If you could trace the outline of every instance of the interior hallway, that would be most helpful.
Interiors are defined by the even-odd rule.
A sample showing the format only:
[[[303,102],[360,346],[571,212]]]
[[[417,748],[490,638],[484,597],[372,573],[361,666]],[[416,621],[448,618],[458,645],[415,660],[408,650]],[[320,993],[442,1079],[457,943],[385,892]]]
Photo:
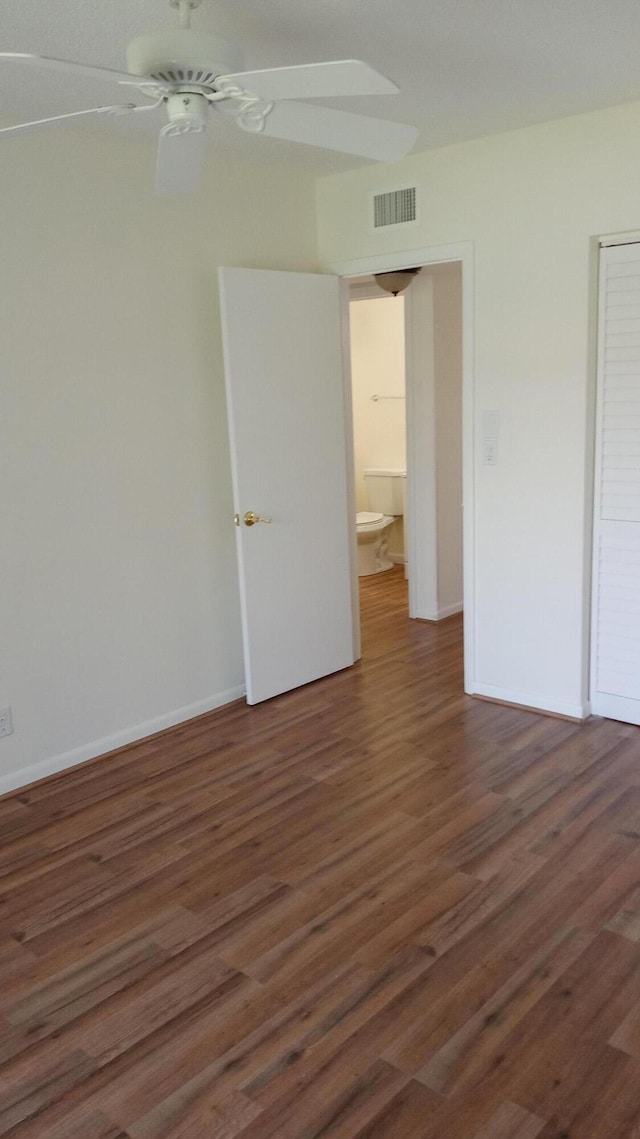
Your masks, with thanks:
[[[364,660],[352,669],[252,709],[236,704],[0,800],[0,1040],[0,1134],[27,1139],[314,1139],[536,1139],[627,1139],[640,1133],[640,729],[599,720],[580,725],[463,697],[460,617],[435,625],[408,621],[402,570],[363,580]]]

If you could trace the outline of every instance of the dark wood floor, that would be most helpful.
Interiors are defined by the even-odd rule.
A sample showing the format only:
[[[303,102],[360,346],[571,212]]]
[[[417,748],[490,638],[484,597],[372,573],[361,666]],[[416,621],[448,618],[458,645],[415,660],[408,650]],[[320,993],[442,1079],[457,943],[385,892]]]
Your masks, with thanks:
[[[0,1134],[29,1139],[405,1139],[630,1139],[640,1136],[640,731],[596,719],[582,726],[463,697],[460,617],[435,625],[407,621],[402,575],[394,572],[363,582],[365,657],[357,667],[252,710],[239,703],[0,801],[0,902]]]

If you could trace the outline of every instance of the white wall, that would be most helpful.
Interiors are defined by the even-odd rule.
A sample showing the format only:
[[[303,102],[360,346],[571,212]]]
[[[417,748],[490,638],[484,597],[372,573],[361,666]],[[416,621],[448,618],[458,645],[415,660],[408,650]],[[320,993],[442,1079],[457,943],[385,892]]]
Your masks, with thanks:
[[[411,424],[411,475],[408,488],[412,504],[413,535],[410,545],[410,614],[423,619],[439,620],[459,611],[462,607],[462,280],[460,262],[423,267],[406,294],[407,324],[410,362],[409,417]]]
[[[461,610],[463,593],[462,568],[462,275],[460,262],[454,262],[433,273],[433,308],[435,411],[437,575],[437,609],[440,617]]]
[[[475,628],[476,658],[472,666],[475,691],[578,716],[587,710],[584,663],[587,632],[589,518],[591,493],[591,309],[591,236],[640,229],[640,104],[632,104],[413,156],[391,169],[368,167],[320,181],[318,188],[319,251],[325,265],[399,251],[409,250],[470,240],[474,242],[475,388],[478,420],[483,409],[498,409],[501,419],[499,462],[496,467],[481,466],[476,454]],[[421,221],[414,229],[370,233],[370,191],[409,184],[418,185]]]
[[[405,346],[404,298],[380,295],[380,298],[360,299],[350,301],[351,368],[354,429],[354,446],[357,510],[368,510],[363,471],[367,467],[406,468]],[[373,394],[398,398],[371,400]]]
[[[300,269],[315,268],[312,186],[283,166],[256,169],[240,160],[216,163],[213,149],[204,187],[189,199],[161,200],[151,197],[154,159],[150,144],[113,135],[58,131],[3,141],[0,188],[3,205],[0,232],[0,453],[2,497],[0,623],[0,706],[12,706],[15,733],[0,740],[0,792],[216,705],[241,693],[243,674],[216,277],[218,264]]]

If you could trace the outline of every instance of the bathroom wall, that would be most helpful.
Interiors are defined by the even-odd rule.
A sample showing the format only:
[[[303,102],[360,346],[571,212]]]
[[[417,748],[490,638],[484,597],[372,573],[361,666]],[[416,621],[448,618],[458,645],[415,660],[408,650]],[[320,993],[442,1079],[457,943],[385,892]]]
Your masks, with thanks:
[[[350,300],[351,356],[356,496],[356,510],[369,510],[363,472],[368,467],[406,468],[405,339],[405,309],[403,296],[381,295]],[[390,554],[399,559],[403,557],[403,539],[402,524],[398,523],[391,529]],[[372,400],[372,395],[395,397]]]

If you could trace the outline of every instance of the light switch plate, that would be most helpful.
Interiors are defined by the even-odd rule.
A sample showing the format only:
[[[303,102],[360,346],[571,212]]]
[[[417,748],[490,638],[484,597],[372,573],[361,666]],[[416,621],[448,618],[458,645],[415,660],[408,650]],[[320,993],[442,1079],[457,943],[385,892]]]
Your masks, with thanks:
[[[485,466],[496,466],[498,462],[499,426],[499,412],[496,410],[484,410],[482,418],[482,461]]]

